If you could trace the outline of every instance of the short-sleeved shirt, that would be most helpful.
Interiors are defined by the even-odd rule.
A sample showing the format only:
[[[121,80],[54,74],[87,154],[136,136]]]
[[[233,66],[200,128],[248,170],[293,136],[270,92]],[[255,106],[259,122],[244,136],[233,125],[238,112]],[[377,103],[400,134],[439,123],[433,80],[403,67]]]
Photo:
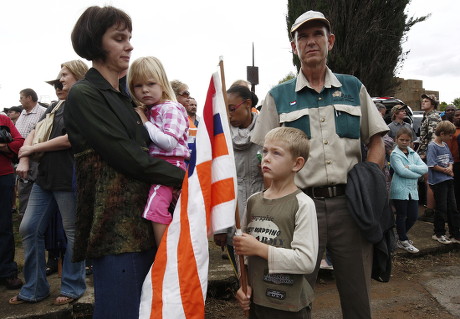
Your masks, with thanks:
[[[296,78],[276,86],[267,94],[253,134],[251,140],[263,146],[265,134],[272,129],[281,125],[296,127],[304,131],[310,139],[310,155],[304,167],[296,176],[296,185],[301,188],[341,184],[347,183],[347,173],[357,163],[361,161],[361,143],[368,144],[373,135],[386,133],[389,129],[374,104],[366,89],[358,79],[352,76],[332,73],[327,67],[324,89],[319,93],[313,89],[301,71]]]
[[[447,167],[454,162],[452,155],[446,143],[443,142],[442,146],[434,142],[430,142],[428,145],[427,154],[427,166],[429,167],[428,182],[431,186],[445,181],[453,179],[453,177],[449,175],[434,170],[433,168],[434,166]]]
[[[29,112],[23,109],[15,125],[21,135],[26,138],[30,132],[34,129],[36,124],[42,117],[46,110],[46,108],[37,103],[35,107]]]

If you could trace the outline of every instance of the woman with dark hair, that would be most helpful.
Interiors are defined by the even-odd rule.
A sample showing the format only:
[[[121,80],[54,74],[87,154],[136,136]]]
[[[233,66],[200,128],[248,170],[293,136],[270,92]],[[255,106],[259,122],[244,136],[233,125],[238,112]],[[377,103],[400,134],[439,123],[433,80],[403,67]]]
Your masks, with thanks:
[[[85,79],[76,84],[69,93],[64,117],[75,158],[77,189],[77,228],[74,257],[75,262],[90,258],[93,262],[93,273],[95,296],[94,318],[138,318],[142,285],[154,258],[155,246],[151,224],[141,217],[147,198],[150,184],[159,184],[176,187],[180,187],[185,172],[161,159],[150,157],[148,151],[149,136],[134,108],[136,106],[126,92],[125,82],[121,76],[126,74],[133,48],[130,42],[132,27],[131,18],[124,12],[111,6],[103,7],[93,6],[85,10],[76,23],[71,36],[72,43],[76,53],[92,62],[92,68],[87,72]]]
[[[88,68],[82,60],[73,60],[62,64],[58,77],[62,87],[58,103],[49,107],[41,119],[53,112],[54,116],[52,129],[49,140],[38,143],[32,144],[36,133],[33,129],[25,140],[24,145],[19,152],[20,161],[16,170],[17,174],[22,178],[26,179],[29,171],[29,156],[39,153],[43,154],[39,161],[37,178],[32,188],[27,207],[19,229],[23,242],[25,260],[23,269],[25,282],[18,295],[9,300],[9,304],[20,304],[26,302],[39,302],[50,295],[50,286],[46,277],[45,244],[45,232],[56,211],[59,210],[61,216],[67,242],[66,252],[64,256],[60,295],[55,299],[54,304],[59,305],[67,304],[81,297],[86,290],[85,277],[85,262],[73,263],[72,259],[75,235],[76,203],[76,196],[72,183],[74,162],[64,122],[63,116],[66,105],[65,99],[71,87],[79,80],[83,78]]]
[[[259,159],[262,154],[262,146],[255,144],[250,141],[251,136],[258,114],[252,111],[253,107],[257,105],[258,99],[256,95],[250,91],[248,87],[241,85],[236,85],[227,90],[228,110],[235,160],[237,170],[238,186],[238,208],[241,221],[242,219],[248,197],[255,193],[263,190],[264,182]],[[233,252],[232,240],[235,229],[229,229],[226,234],[215,234],[214,239],[216,244],[223,247],[226,243],[233,263],[235,263]]]

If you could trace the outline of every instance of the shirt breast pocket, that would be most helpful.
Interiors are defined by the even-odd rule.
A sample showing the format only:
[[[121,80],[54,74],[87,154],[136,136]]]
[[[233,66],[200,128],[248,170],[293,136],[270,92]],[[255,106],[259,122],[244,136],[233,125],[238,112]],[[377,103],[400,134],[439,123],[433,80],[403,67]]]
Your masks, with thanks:
[[[311,139],[310,120],[309,113],[309,109],[301,109],[293,112],[285,113],[280,114],[280,123],[287,127],[293,127],[299,129],[305,133],[309,139]]]
[[[336,133],[340,138],[360,139],[360,130],[361,110],[359,106],[341,105],[334,105],[335,113],[335,119]]]

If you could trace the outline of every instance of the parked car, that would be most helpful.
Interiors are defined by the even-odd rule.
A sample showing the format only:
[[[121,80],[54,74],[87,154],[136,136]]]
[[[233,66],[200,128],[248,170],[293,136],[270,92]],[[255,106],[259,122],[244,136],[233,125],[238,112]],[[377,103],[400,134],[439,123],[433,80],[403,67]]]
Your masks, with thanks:
[[[391,123],[391,109],[396,105],[400,104],[406,106],[406,118],[403,120],[413,126],[413,112],[410,106],[406,104],[401,100],[393,97],[373,97],[372,100],[376,103],[382,103],[386,108],[386,113],[384,117],[384,119],[387,124]]]
[[[372,97],[374,103],[381,103],[386,106],[386,113],[384,117],[385,121],[387,124],[391,123],[391,109],[396,105],[400,104],[406,106],[406,117],[404,121],[410,124],[416,134],[417,138],[414,142],[413,146],[414,150],[417,150],[419,145],[420,127],[423,117],[424,111],[413,111],[409,105],[405,104],[402,100],[392,97]]]
[[[424,111],[413,111],[412,120],[413,118],[413,128],[416,133],[417,136],[420,136],[420,129],[421,123],[423,119],[424,113]]]

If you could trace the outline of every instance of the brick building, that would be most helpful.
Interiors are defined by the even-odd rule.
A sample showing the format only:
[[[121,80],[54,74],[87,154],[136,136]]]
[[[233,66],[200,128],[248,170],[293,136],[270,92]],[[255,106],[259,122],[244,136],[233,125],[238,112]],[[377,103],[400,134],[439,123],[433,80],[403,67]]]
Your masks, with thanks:
[[[394,97],[395,97],[403,101],[408,105],[414,110],[420,110],[421,104],[421,95],[425,93],[426,94],[433,94],[439,98],[439,91],[427,90],[423,88],[423,81],[421,80],[410,79],[396,78],[398,82],[398,86],[395,89]]]

